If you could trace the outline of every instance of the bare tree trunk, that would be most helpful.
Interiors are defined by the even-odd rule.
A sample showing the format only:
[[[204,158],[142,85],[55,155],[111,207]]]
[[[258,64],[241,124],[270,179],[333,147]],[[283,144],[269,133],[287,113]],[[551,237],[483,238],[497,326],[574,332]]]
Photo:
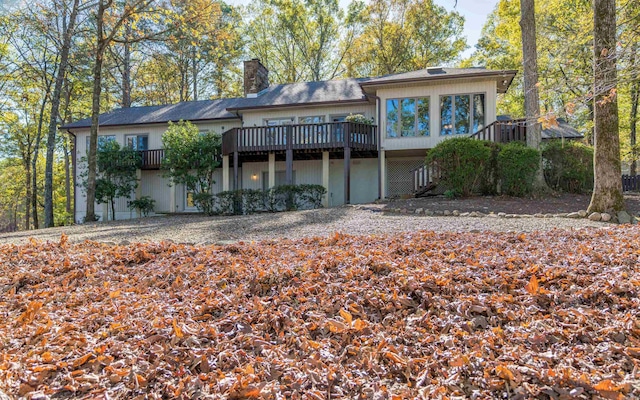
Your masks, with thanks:
[[[637,166],[638,152],[636,147],[637,139],[638,108],[638,104],[640,99],[640,77],[636,71],[632,79],[630,92],[631,96],[630,125],[630,142],[631,152],[630,175],[635,176],[637,173]],[[637,43],[633,46],[632,51],[631,68],[637,68],[636,66],[637,56],[636,55],[638,47]]]
[[[31,184],[32,184],[31,179],[31,160],[28,155],[24,161],[25,177],[25,186],[26,190],[25,197],[25,230],[30,230],[30,219],[31,189],[32,191]]]
[[[196,53],[196,49],[194,45],[192,48],[192,72],[193,80],[192,84],[193,88],[193,101],[197,101],[198,99],[198,80],[197,82],[198,77],[197,62]]]
[[[131,107],[131,45],[130,40],[132,33],[131,23],[128,21],[125,25],[125,29],[126,35],[124,45],[124,50],[122,70],[122,107],[127,108]]]
[[[521,8],[521,16],[520,23],[522,35],[523,59],[524,89],[524,98],[527,130],[526,138],[528,147],[540,150],[541,138],[541,128],[539,120],[540,114],[538,87],[537,55],[536,38],[535,7],[535,0],[520,0]],[[537,191],[544,191],[548,190],[544,178],[542,166],[542,160],[540,157],[539,167],[535,177],[534,186]]]
[[[72,9],[69,20],[63,35],[63,42],[60,55],[60,63],[58,67],[54,89],[51,101],[51,108],[47,141],[47,147],[45,173],[44,207],[45,221],[45,227],[50,227],[54,226],[53,204],[53,168],[54,156],[60,101],[64,79],[68,66],[68,58],[71,45],[71,41],[74,31],[79,5],[79,0],[74,0]]]
[[[33,223],[34,229],[39,229],[38,211],[37,170],[37,166],[40,144],[42,140],[44,117],[44,113],[47,102],[47,96],[44,97],[40,110],[38,120],[38,125],[31,166],[32,170],[32,196],[31,203],[33,218]],[[50,91],[50,84],[47,89],[47,95]]]
[[[102,0],[98,0],[98,11],[96,19],[97,23],[97,35],[96,56],[93,68],[93,88],[91,118],[90,138],[88,156],[88,166],[86,200],[86,221],[96,221],[95,208],[95,201],[96,183],[97,167],[96,163],[97,155],[97,143],[99,123],[101,87],[102,79],[102,67],[104,59],[104,55],[107,45],[107,41],[104,36],[103,31],[104,16],[105,6]]]
[[[617,77],[616,72],[616,19],[615,0],[593,0],[594,20],[594,154],[594,189],[588,211],[592,212],[619,211],[624,209],[624,199],[622,193],[620,151],[618,111],[616,92]]]

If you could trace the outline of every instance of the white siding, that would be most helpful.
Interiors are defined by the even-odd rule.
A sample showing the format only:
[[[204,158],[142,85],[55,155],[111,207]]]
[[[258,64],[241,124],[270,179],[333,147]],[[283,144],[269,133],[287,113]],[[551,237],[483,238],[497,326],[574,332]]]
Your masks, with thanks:
[[[325,122],[330,122],[332,116],[355,114],[362,114],[369,118],[376,118],[375,113],[375,104],[364,103],[356,105],[340,105],[332,106],[310,107],[281,109],[265,110],[259,110],[245,111],[243,114],[243,126],[247,127],[260,126],[264,126],[264,119],[270,119],[293,118],[293,123],[298,124],[298,118],[309,116],[319,116],[321,115],[325,117]]]
[[[379,127],[380,137],[382,138],[381,147],[386,150],[428,149],[433,147],[441,141],[456,135],[440,136],[440,96],[445,95],[466,94],[485,93],[485,124],[489,124],[496,120],[496,80],[469,80],[456,83],[452,82],[435,85],[408,85],[404,87],[398,87],[378,90],[377,94],[380,98],[382,109]],[[422,137],[410,137],[386,138],[386,99],[392,99],[403,98],[406,97],[430,97],[430,136]]]

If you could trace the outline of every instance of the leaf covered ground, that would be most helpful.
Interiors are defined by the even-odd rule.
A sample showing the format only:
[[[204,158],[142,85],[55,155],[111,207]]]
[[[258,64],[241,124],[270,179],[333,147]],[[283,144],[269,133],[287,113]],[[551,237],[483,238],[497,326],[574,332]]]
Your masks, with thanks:
[[[337,233],[329,237],[203,247],[173,244],[169,242],[112,246],[91,242],[71,244],[65,240],[0,246],[0,394],[33,398],[139,398],[384,399],[419,398],[536,398],[547,399],[640,397],[638,364],[640,360],[640,230],[636,227],[536,233],[419,233],[389,236],[350,236]]]

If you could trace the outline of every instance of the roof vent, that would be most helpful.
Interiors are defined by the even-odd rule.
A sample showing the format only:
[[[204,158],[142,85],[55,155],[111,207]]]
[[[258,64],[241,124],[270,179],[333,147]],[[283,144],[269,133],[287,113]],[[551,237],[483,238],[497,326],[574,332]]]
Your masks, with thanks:
[[[444,73],[443,67],[437,66],[439,67],[428,67],[426,68],[428,73]]]

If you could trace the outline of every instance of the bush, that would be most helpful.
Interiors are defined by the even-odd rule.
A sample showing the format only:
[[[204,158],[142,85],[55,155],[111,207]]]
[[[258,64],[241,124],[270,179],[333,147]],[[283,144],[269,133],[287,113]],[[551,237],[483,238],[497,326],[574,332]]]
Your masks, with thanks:
[[[242,198],[243,209],[245,214],[252,214],[259,210],[262,210],[264,207],[264,199],[265,193],[263,190],[253,189],[243,189],[240,195]]]
[[[276,202],[279,210],[284,206],[284,210],[289,211],[297,210],[299,205],[299,195],[301,194],[301,190],[299,186],[295,185],[282,185],[271,189],[276,198]]]
[[[593,170],[593,148],[579,142],[571,141],[554,140],[545,144],[542,149],[543,164],[543,168],[546,181],[549,186],[554,189],[572,193],[579,193],[590,192],[593,188],[594,173]]]
[[[523,143],[517,142],[513,142],[502,145],[497,158],[498,164],[499,178],[502,194],[520,197],[528,195],[532,192],[535,175],[539,167],[540,157],[540,153],[535,149],[527,147]]]
[[[485,167],[489,162],[491,154],[491,150],[481,141],[468,138],[452,138],[441,142],[428,152],[426,163],[436,163],[441,172],[440,184],[454,196],[468,196],[479,191],[482,186],[482,179],[484,175]]]
[[[373,119],[370,119],[361,114],[351,114],[345,118],[346,123],[347,122],[364,124],[368,125],[372,125],[373,123]]]
[[[217,202],[216,212],[214,213],[226,215],[242,214],[241,205],[239,208],[238,203],[242,204],[242,191],[238,190],[236,191],[224,191],[219,193],[215,195]]]
[[[149,213],[154,211],[155,200],[148,196],[143,196],[138,199],[127,202],[128,207],[134,209],[145,217],[148,217]]]
[[[303,184],[298,186],[300,191],[299,195],[298,204],[299,208],[305,208],[309,206],[312,208],[322,208],[322,198],[327,192],[324,186],[320,185],[307,184]]]

